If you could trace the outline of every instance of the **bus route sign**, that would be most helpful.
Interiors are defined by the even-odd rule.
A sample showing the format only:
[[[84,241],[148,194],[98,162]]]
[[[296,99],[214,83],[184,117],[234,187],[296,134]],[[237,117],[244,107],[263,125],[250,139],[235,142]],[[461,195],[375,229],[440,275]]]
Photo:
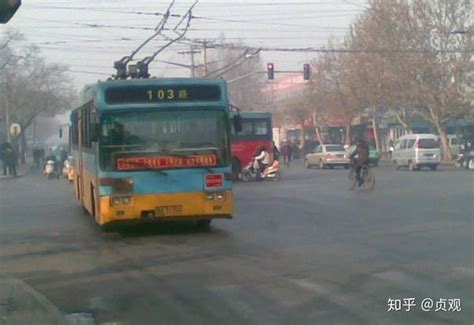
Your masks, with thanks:
[[[199,167],[203,166],[208,167],[215,166],[217,162],[216,155],[195,155],[193,156],[184,157],[168,156],[144,157],[121,157],[116,159],[117,170],[137,170],[150,168],[153,169],[174,168]]]
[[[166,86],[154,85],[152,86],[135,86],[111,87],[105,90],[105,102],[110,105],[135,103],[138,104],[154,103],[175,102],[220,101],[221,97],[221,90],[219,86],[213,85],[192,85]]]

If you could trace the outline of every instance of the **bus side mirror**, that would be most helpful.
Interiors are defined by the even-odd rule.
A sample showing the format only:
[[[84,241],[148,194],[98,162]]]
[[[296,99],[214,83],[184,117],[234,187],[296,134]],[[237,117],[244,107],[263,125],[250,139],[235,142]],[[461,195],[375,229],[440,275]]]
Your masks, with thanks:
[[[63,135],[63,131],[62,126],[59,130],[59,138],[62,138]]]
[[[91,123],[90,128],[90,135],[89,133],[90,141],[93,142],[97,142],[98,140],[98,136],[99,124],[97,123]]]
[[[241,115],[239,114],[238,114],[233,117],[233,124],[235,132],[237,133],[241,132],[243,128]]]

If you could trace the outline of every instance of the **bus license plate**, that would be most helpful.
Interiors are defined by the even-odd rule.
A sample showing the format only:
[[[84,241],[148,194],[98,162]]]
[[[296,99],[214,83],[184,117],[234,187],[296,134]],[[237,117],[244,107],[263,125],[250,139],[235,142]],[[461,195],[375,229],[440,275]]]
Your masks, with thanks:
[[[161,206],[157,207],[155,211],[155,215],[158,217],[163,216],[171,216],[178,215],[182,213],[182,205],[174,205],[172,206]]]

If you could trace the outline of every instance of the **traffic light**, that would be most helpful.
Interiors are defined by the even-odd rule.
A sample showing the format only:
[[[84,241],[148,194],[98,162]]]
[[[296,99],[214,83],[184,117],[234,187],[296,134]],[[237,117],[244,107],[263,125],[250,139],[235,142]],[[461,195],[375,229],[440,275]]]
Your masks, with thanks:
[[[267,66],[267,75],[269,80],[274,80],[274,64],[272,63],[268,63]]]
[[[310,80],[311,76],[311,68],[310,64],[304,64],[303,69],[304,80]]]
[[[21,4],[21,0],[1,0],[0,3],[0,23],[3,24],[7,23],[15,13],[17,11]]]

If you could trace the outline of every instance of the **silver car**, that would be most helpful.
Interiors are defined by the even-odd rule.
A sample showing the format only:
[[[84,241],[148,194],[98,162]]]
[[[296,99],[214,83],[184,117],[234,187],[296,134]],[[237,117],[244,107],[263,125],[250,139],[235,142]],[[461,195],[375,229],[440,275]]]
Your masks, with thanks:
[[[404,135],[397,140],[394,145],[395,149],[393,153],[392,158],[398,169],[401,167],[406,166],[412,171],[417,170],[423,167],[428,167],[435,171],[440,163],[440,145],[438,136],[431,134],[411,134],[409,135]]]
[[[327,144],[323,145],[320,145],[314,149],[312,153],[306,154],[304,162],[306,168],[310,168],[313,166],[319,166],[320,169],[323,169],[327,167],[332,168],[335,166],[344,166],[347,170],[350,166],[350,160],[347,156],[346,152],[343,146],[339,144]]]

